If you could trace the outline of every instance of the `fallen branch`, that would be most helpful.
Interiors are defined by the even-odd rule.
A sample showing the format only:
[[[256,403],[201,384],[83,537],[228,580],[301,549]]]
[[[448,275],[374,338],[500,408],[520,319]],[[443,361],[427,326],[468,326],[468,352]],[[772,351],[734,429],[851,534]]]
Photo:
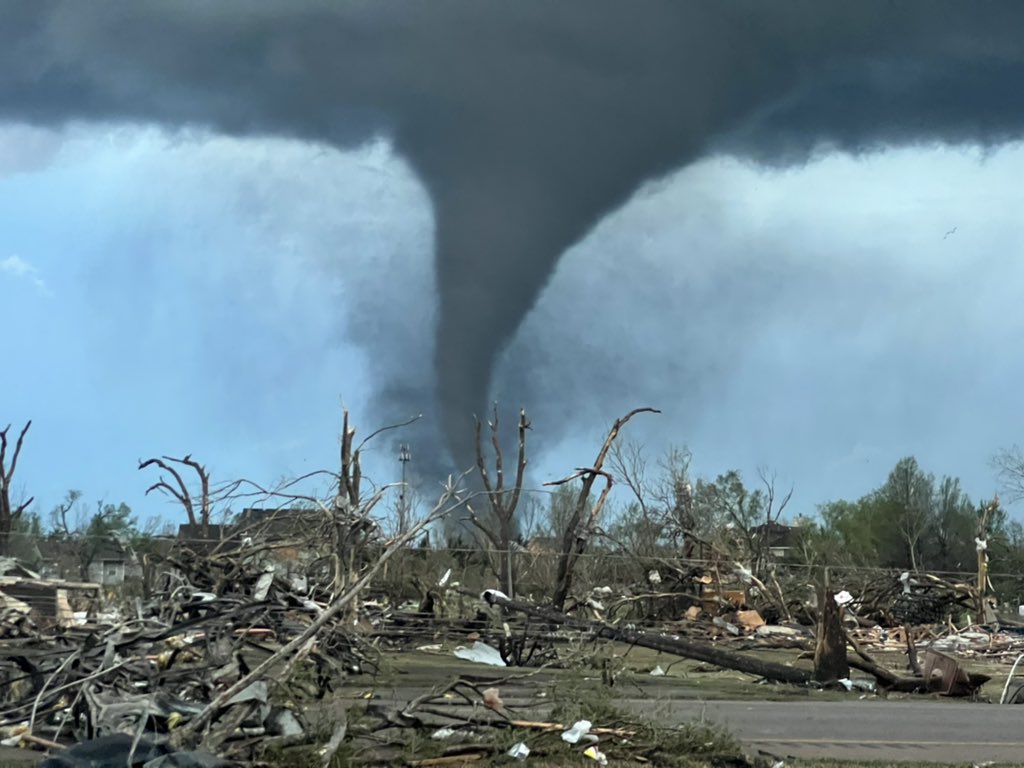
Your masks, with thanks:
[[[651,635],[634,630],[623,629],[600,622],[590,622],[568,616],[553,610],[539,607],[520,601],[510,599],[499,593],[490,591],[484,594],[488,602],[560,625],[590,631],[596,636],[652,649],[700,661],[775,681],[801,685],[809,684],[813,679],[810,671],[762,660],[742,654],[713,647],[709,645],[679,638],[662,635]],[[463,594],[475,595],[467,590],[460,590]]]
[[[182,727],[174,734],[176,745],[180,746],[206,726],[229,700],[268,672],[271,668],[296,652],[317,636],[321,629],[344,611],[391,558],[397,552],[429,525],[449,513],[449,500],[459,500],[457,481],[450,479],[441,498],[430,513],[406,532],[397,536],[369,569],[310,624],[306,629],[218,695],[193,719]]]

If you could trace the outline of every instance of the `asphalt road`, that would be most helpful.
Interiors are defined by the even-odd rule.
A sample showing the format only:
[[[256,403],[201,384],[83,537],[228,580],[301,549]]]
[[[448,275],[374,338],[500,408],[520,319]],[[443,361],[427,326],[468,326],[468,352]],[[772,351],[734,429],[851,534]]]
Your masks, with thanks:
[[[915,761],[977,764],[987,761],[1024,764],[1024,706],[975,704],[957,702],[868,700],[844,702],[807,702],[691,701],[677,699],[669,701],[641,701],[619,702],[637,713],[666,725],[703,719],[726,726],[752,751],[761,750],[780,757],[825,757],[841,760]]]

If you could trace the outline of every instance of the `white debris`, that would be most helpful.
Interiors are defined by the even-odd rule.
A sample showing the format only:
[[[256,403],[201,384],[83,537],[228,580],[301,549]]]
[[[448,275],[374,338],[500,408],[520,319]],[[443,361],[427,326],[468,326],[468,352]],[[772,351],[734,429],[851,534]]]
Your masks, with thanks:
[[[459,658],[479,663],[495,666],[503,667],[507,666],[505,662],[498,651],[490,646],[477,640],[470,648],[459,646],[454,651],[454,655]]]
[[[266,722],[267,726],[273,735],[284,736],[296,736],[304,734],[304,730],[301,724],[291,710],[284,708],[280,708],[272,711]]]
[[[666,674],[665,670],[662,669],[660,665],[658,665],[650,672],[650,676],[665,676]]]
[[[979,553],[987,550],[987,540],[980,538],[976,538],[975,541],[976,545],[976,549]]]
[[[508,596],[499,590],[493,589],[489,589],[481,593],[481,599],[489,605],[494,605],[498,599],[509,600]]]
[[[447,584],[452,572],[452,568],[448,568],[438,582],[438,586],[443,588]]]
[[[576,744],[587,734],[592,726],[591,722],[587,720],[581,720],[576,722],[573,726],[561,734],[562,740],[570,744]]]
[[[753,576],[752,570],[740,564],[736,564],[734,572],[737,577],[745,584],[752,584]]]
[[[455,731],[449,727],[442,727],[434,732],[431,736],[432,739],[437,740],[446,740],[455,734]]]
[[[269,570],[261,575],[257,581],[253,593],[253,600],[260,601],[266,599],[274,579],[274,574],[273,570]]]
[[[713,624],[725,630],[730,633],[737,636],[741,634],[741,631],[739,627],[727,621],[721,617],[717,616],[713,618]]]
[[[608,586],[602,586],[600,587],[596,587],[592,590],[593,594],[605,597],[611,596],[613,592],[612,588]]]
[[[312,613],[318,614],[322,613],[324,609],[318,604],[314,601],[310,599],[306,599],[302,601],[302,607]]]
[[[596,611],[603,612],[605,609],[604,605],[599,601],[591,597],[588,597],[585,602],[588,607]]]
[[[518,760],[525,760],[530,753],[529,747],[524,742],[518,742],[506,753],[508,756]]]
[[[899,579],[903,586],[903,594],[911,594],[910,581],[910,573],[905,571],[901,575]]]
[[[591,746],[584,751],[584,755],[596,761],[601,765],[604,766],[608,764],[607,756],[595,746]]]
[[[661,584],[662,580],[659,571],[655,569],[648,572],[648,581],[653,585]]]
[[[838,606],[845,606],[853,602],[854,598],[850,592],[844,590],[835,594],[834,598]]]

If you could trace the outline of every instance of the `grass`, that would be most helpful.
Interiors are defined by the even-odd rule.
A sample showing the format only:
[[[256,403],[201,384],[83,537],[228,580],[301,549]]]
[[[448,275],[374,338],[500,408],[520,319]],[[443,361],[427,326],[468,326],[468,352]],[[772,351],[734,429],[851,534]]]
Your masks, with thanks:
[[[600,747],[615,768],[659,766],[670,768],[724,768],[729,765],[771,768],[775,761],[764,756],[745,759],[742,746],[731,734],[714,725],[697,722],[670,728],[653,726],[623,713],[616,700],[644,698],[672,706],[671,701],[727,699],[757,701],[793,701],[813,697],[816,702],[852,699],[849,694],[759,683],[749,676],[641,648],[604,644],[589,658],[582,658],[573,669],[547,669],[516,683],[498,683],[504,696],[525,697],[534,703],[517,705],[523,715],[541,706],[546,712],[535,719],[549,719],[568,724],[583,718],[603,727],[628,727],[637,734],[629,740],[603,737]],[[528,671],[492,668],[455,659],[448,650],[440,653],[405,652],[384,654],[381,673],[374,679],[352,678],[333,709],[337,713],[361,704],[362,695],[372,688],[378,700],[411,698],[459,676],[479,681],[520,675]],[[524,741],[532,750],[523,768],[542,768],[558,766],[598,766],[581,754],[582,749],[565,746],[557,732],[543,733],[533,730],[495,729],[486,735],[482,747],[494,756],[466,764],[476,767],[516,765],[505,753],[515,742]],[[944,768],[943,764],[906,762],[786,759],[786,768],[924,768]],[[392,763],[441,755],[446,744],[432,740],[428,731],[405,739],[406,746]],[[792,650],[761,650],[752,653],[783,663],[805,664]],[[994,684],[1001,685],[1006,676],[998,663],[967,660],[967,668],[995,672]],[[281,755],[279,765],[316,766],[315,752],[307,752],[304,759],[299,755]],[[352,765],[353,753],[340,752],[333,766]],[[649,672],[659,664],[668,675],[653,678]],[[897,669],[902,659],[894,657],[885,661]],[[970,764],[947,763],[945,768]]]

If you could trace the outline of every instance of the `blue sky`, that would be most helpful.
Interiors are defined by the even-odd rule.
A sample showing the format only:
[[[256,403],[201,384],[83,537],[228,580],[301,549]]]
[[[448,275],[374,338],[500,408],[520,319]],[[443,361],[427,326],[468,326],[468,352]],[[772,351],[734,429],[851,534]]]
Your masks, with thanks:
[[[527,376],[546,401],[527,404],[535,414],[534,484],[589,462],[609,422],[632,405],[657,405],[665,414],[629,425],[653,457],[672,443],[689,445],[698,475],[767,465],[795,487],[793,512],[806,512],[829,498],[857,496],[881,483],[897,458],[913,453],[930,472],[959,475],[974,498],[996,490],[988,459],[996,449],[1022,439],[1020,309],[1024,148],[1012,146],[986,154],[963,148],[908,149],[860,158],[832,155],[786,171],[767,171],[726,158],[711,158],[647,186],[569,252],[502,362],[496,396],[514,402],[516,380]],[[142,493],[154,477],[135,471],[137,458],[191,452],[223,480],[244,476],[266,483],[334,464],[342,402],[365,430],[412,414],[382,412],[374,393],[411,379],[429,381],[434,309],[430,202],[402,159],[380,141],[349,152],[287,140],[238,139],[128,125],[75,125],[58,133],[9,124],[0,128],[0,294],[7,376],[0,379],[0,422],[34,420],[14,486],[35,495],[44,514],[71,487],[88,498],[128,502],[143,518],[175,511]],[[383,445],[366,462],[379,481],[394,481],[399,466]]]

